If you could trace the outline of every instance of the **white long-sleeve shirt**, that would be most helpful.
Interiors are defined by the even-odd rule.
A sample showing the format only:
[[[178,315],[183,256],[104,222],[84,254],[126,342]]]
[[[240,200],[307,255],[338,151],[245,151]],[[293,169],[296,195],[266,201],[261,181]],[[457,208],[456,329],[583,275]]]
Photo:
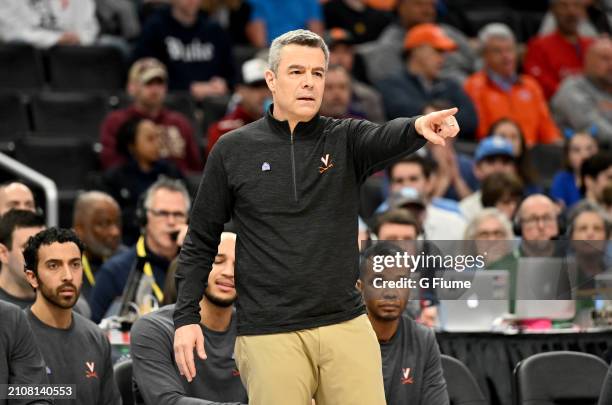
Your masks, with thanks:
[[[40,48],[47,48],[56,44],[64,32],[71,32],[77,34],[82,45],[90,45],[94,43],[99,31],[99,26],[95,16],[95,5],[94,0],[3,0],[0,9],[0,39],[7,42],[24,42]]]

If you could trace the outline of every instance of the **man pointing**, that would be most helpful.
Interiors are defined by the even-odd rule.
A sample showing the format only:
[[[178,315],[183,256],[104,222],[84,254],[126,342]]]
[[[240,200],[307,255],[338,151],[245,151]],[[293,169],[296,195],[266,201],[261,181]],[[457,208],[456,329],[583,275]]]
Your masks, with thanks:
[[[264,118],[221,137],[210,153],[192,213],[189,230],[180,255],[177,274],[178,298],[174,315],[175,332],[174,349],[179,370],[190,381],[195,376],[194,349],[201,358],[205,358],[198,303],[202,297],[224,224],[232,217],[237,229],[236,263],[237,317],[236,361],[251,405],[308,405],[314,396],[318,405],[381,405],[385,403],[379,346],[355,284],[358,277],[357,223],[359,187],[367,176],[430,142],[445,145],[445,138],[457,136],[459,128],[455,118],[456,108],[436,112],[416,118],[399,118],[382,125],[352,119],[338,120],[318,115],[323,92],[329,53],[324,41],[311,31],[299,30],[285,33],[271,44],[266,81],[273,95],[273,104]]]

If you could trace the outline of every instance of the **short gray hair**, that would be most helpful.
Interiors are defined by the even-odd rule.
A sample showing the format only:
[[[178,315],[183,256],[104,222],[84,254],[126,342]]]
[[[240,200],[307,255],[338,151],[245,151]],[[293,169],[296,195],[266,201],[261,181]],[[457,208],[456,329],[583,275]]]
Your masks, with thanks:
[[[505,214],[504,214],[496,208],[491,207],[489,208],[485,208],[478,213],[468,224],[465,231],[464,236],[464,240],[474,240],[476,237],[477,230],[481,223],[485,220],[489,218],[494,218],[498,220],[502,225],[506,234],[506,239],[510,240],[514,238],[514,234],[512,224]]]
[[[496,38],[511,39],[514,43],[516,40],[514,34],[510,28],[505,24],[495,22],[497,23],[490,23],[484,26],[478,33],[478,37],[480,44],[482,47],[492,38]]]
[[[325,58],[325,69],[327,70],[329,59],[329,50],[324,40],[317,34],[308,30],[300,29],[297,30],[289,31],[274,39],[270,47],[268,58],[268,63],[270,68],[276,75],[280,61],[280,53],[283,47],[293,44],[298,45],[319,48],[323,51]]]
[[[174,192],[178,192],[182,194],[185,200],[186,204],[186,211],[189,212],[191,205],[191,199],[189,193],[187,189],[181,180],[169,178],[163,175],[155,182],[145,191],[144,197],[144,208],[148,210],[151,206],[154,193],[158,190],[163,189],[169,190]]]

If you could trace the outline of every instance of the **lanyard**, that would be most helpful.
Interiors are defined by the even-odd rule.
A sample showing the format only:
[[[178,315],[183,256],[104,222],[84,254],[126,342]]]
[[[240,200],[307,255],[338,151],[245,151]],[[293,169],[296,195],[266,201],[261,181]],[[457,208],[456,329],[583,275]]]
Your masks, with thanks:
[[[83,253],[82,258],[82,264],[83,270],[87,279],[89,283],[92,287],[95,286],[95,278],[93,274],[92,270],[87,257],[85,253]]]
[[[155,295],[159,303],[163,302],[164,295],[161,289],[156,282],[153,273],[152,267],[149,261],[145,261],[143,268],[144,274],[151,277],[152,281],[152,288]],[[146,258],[146,253],[144,236],[140,236],[137,242],[136,247],[137,256],[142,259]]]

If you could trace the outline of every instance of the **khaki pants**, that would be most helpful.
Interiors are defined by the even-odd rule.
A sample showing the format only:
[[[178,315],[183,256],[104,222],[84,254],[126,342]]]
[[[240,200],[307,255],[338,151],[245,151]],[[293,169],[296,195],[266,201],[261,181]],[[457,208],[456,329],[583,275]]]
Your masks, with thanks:
[[[235,357],[242,381],[247,390],[250,405],[311,405],[311,398],[315,399],[317,405],[385,405],[385,401],[380,348],[374,331],[366,315],[362,315],[349,321],[322,327],[286,333],[236,337]]]

